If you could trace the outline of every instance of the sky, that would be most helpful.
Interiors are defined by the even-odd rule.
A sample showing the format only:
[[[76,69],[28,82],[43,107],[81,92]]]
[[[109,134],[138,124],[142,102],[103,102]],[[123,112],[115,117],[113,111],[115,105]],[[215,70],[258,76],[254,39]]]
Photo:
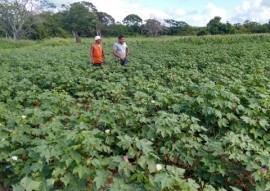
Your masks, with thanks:
[[[114,20],[121,22],[128,14],[135,14],[139,16],[144,20],[151,18],[154,18],[161,21],[163,19],[173,19],[179,21],[184,21],[193,26],[205,26],[210,20],[216,16],[220,16],[222,18],[222,22],[238,23],[242,23],[247,20],[263,23],[267,23],[270,19],[270,0],[83,0],[93,3],[99,11],[108,13],[116,19]],[[80,1],[82,0],[51,0],[55,5],[59,6],[62,4],[68,4]]]

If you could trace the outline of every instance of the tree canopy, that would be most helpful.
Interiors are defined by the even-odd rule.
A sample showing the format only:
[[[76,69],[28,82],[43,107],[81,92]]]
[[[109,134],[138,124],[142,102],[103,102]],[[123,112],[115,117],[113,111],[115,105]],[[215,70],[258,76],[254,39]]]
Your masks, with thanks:
[[[128,26],[139,26],[141,25],[143,20],[137,15],[135,14],[131,14],[127,16],[126,16],[122,22],[124,22],[122,23]]]
[[[251,33],[270,33],[270,22],[263,24],[248,20],[243,23],[238,23],[232,24],[228,22],[222,24],[222,18],[217,16],[210,20],[205,27],[201,27],[191,26],[184,21],[167,18],[158,20],[153,18],[151,18],[144,20],[137,14],[129,14],[121,22],[117,21],[108,13],[99,11],[93,3],[85,1],[77,2],[70,4],[63,4],[60,9],[55,9],[55,5],[45,0],[0,0],[0,36],[14,39],[12,40],[25,39],[40,39],[54,37],[67,37],[74,36],[77,42],[80,42],[80,37],[92,37],[96,35],[109,36],[113,36],[123,34],[127,36],[143,35],[156,37],[160,35],[219,35]]]

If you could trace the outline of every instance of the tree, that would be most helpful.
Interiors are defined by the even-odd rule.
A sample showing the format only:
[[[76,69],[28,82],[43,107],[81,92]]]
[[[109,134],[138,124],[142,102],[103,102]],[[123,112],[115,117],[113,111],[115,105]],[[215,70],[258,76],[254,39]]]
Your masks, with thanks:
[[[129,32],[128,28],[129,29],[126,25],[124,25],[118,22],[114,23],[116,24],[107,25],[105,29],[104,27],[104,32],[103,30],[104,35],[109,36],[115,36],[124,35],[122,34],[126,35],[130,35]]]
[[[209,23],[207,25],[208,30],[210,34],[214,35],[221,34],[222,23],[221,22],[221,17],[215,16],[217,17],[215,17],[209,21]]]
[[[126,16],[122,22],[124,22],[122,23],[130,27],[131,26],[140,26],[142,24],[142,20],[138,15],[134,14],[129,14],[131,15]]]
[[[221,23],[221,17],[215,16],[217,17],[215,17],[209,21],[208,25],[207,23],[207,28],[210,34],[214,35],[221,34],[232,34],[234,32],[233,29],[232,25],[228,22],[225,24]]]
[[[31,34],[29,37],[34,40],[39,39],[41,39],[53,37],[67,37],[69,36],[69,32],[63,28],[60,21],[62,18],[62,14],[60,13],[42,12],[41,14],[37,15],[34,16],[37,17],[38,17],[39,22],[36,22],[36,24],[32,25],[31,30]]]
[[[198,33],[197,31],[197,36],[203,36],[208,35],[208,33],[207,29],[203,29],[205,28],[201,29]]]
[[[8,22],[6,21],[8,21],[7,17],[8,19],[8,14],[9,14],[7,10],[6,4],[0,4],[0,31],[5,34],[6,38],[8,37],[9,31]]]
[[[163,21],[165,21],[168,27],[168,31],[169,33],[167,34],[172,35],[177,35],[184,34],[185,30],[190,27],[189,26],[186,22],[182,21],[178,21],[171,19],[166,19]]]
[[[145,30],[147,35],[154,37],[157,37],[162,31],[163,33],[164,28],[159,21],[158,21],[154,19],[148,19],[147,21],[146,19],[146,24],[144,26],[144,30]]]
[[[235,32],[234,28],[233,28],[232,24],[230,24],[227,20],[226,24],[222,24],[222,29],[221,29],[224,35],[225,34],[234,34]]]
[[[95,28],[95,25],[98,19],[96,15],[97,10],[95,6],[91,3],[83,1],[82,2],[78,2],[68,5],[63,5],[61,6],[65,9],[62,12],[63,15],[62,22],[63,27],[71,32],[76,39],[76,42],[79,43],[81,42],[81,34],[85,34],[92,29]]]
[[[104,12],[96,12],[96,14],[99,20],[102,24],[108,25],[113,24],[115,23],[115,19],[110,15]]]
[[[104,30],[107,25],[111,25],[115,23],[115,19],[110,15],[104,12],[96,12],[97,17],[98,19],[96,23],[96,31],[97,35],[100,35],[101,37],[101,30]]]
[[[250,32],[256,28],[256,27],[260,25],[259,23],[248,20],[247,20],[243,23],[243,27],[244,27]]]
[[[34,22],[33,17],[34,15],[39,13],[43,10],[45,9],[49,9],[54,7],[54,5],[45,0],[0,0],[0,22],[1,30],[7,35],[5,36],[12,35],[14,41],[15,40],[20,39],[25,37],[28,33],[29,35],[29,30]]]
[[[139,34],[141,33],[141,29],[142,21],[143,21],[139,16],[134,14],[129,14],[131,15],[127,15],[122,22],[124,22],[122,23],[128,27],[130,32],[134,34],[134,33],[137,34],[135,33]]]

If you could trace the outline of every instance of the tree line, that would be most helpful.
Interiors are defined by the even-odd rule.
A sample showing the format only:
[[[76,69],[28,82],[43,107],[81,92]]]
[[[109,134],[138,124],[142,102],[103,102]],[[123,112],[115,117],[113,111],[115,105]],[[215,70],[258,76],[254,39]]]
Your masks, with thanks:
[[[45,0],[0,0],[0,36],[14,39],[12,40],[25,39],[32,39],[36,40],[54,37],[69,37],[74,36],[79,43],[81,37],[92,37],[96,35],[109,36],[116,36],[120,34],[124,34],[127,36],[135,36],[142,35],[154,37],[161,35],[207,35],[230,34],[266,33],[270,33],[270,19],[268,23],[262,24],[248,20],[243,23],[232,24],[228,22],[224,23],[221,22],[221,17],[215,17],[208,22],[207,26],[203,27],[198,27],[192,26],[185,22],[171,19],[157,20],[159,19],[152,18],[144,20],[139,16],[135,14],[127,15],[122,22],[115,22],[115,19],[107,13],[98,11],[96,7],[93,3],[84,1],[72,3],[73,4],[64,4],[56,11],[55,5]]]

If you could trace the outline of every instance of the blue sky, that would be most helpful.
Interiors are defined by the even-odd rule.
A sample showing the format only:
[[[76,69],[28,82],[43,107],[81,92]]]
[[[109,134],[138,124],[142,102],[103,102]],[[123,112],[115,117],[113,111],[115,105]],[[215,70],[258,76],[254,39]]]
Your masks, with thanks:
[[[100,11],[106,12],[114,17],[116,21],[121,21],[129,14],[136,14],[144,20],[151,18],[154,18],[159,20],[166,19],[173,19],[187,22],[189,24],[195,26],[205,26],[214,16],[218,16],[222,17],[222,21],[224,22],[228,21],[232,23],[244,22],[245,20],[249,20],[262,23],[266,23],[270,18],[270,0],[85,0],[93,3],[97,8]],[[55,0],[51,1],[57,5],[81,1],[79,0]]]

